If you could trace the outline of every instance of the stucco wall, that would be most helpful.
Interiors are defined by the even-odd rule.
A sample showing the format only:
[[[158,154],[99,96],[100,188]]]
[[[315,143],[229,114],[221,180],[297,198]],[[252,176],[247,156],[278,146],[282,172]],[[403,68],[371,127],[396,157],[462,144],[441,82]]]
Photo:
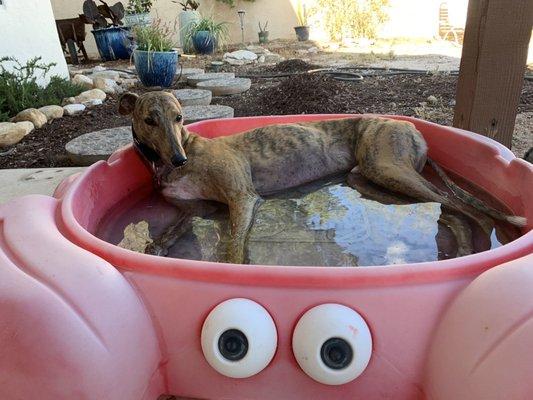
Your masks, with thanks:
[[[217,20],[230,22],[231,43],[241,42],[241,33],[237,10],[242,9],[246,10],[245,25],[245,41],[257,41],[258,21],[264,22],[269,21],[270,38],[296,38],[293,28],[297,23],[295,8],[298,0],[257,0],[253,2],[238,0],[235,8],[231,8],[226,5],[215,0],[200,0],[201,5],[200,12],[206,15],[214,16]],[[438,14],[439,6],[442,0],[390,0],[389,20],[380,31],[380,37],[431,38],[438,33]],[[83,0],[51,0],[56,19],[76,17],[81,12]],[[176,20],[181,8],[171,0],[156,0],[151,14],[170,23]],[[459,26],[464,25],[468,0],[448,0],[451,24]],[[90,31],[90,26],[87,26],[87,36],[86,47],[90,54],[97,55],[94,40]],[[325,34],[318,29],[313,29],[311,37],[317,39],[325,39]],[[307,6],[312,7],[314,0],[306,0]],[[127,4],[127,0],[123,0],[123,4]]]
[[[40,55],[46,63],[54,62],[58,64],[51,70],[50,75],[59,75],[65,77],[69,76],[67,67],[60,44],[55,24],[50,0],[3,0],[0,10],[0,56],[12,56],[22,62]],[[47,83],[45,79],[40,79],[41,84]]]

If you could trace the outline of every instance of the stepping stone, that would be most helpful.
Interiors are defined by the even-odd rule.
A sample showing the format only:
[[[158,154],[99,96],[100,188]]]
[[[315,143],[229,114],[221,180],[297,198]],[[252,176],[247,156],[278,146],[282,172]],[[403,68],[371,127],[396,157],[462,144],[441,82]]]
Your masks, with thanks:
[[[132,142],[132,134],[130,126],[123,126],[114,128],[106,129],[85,134],[73,139],[67,143],[65,147],[70,160],[77,166],[85,166],[90,165],[100,160],[107,160],[112,153]]]
[[[234,118],[234,109],[230,107],[222,105],[209,105],[207,106],[189,106],[183,107],[183,112],[184,116],[185,124],[189,124],[203,120],[223,118]]]
[[[180,82],[186,82],[188,77],[195,75],[204,74],[206,70],[199,68],[183,68],[181,72]],[[180,75],[180,71],[179,69],[175,72],[178,76]]]
[[[187,83],[191,86],[195,86],[200,82],[209,80],[220,79],[228,79],[235,78],[235,74],[233,73],[223,72],[221,73],[206,73],[202,74],[192,75],[187,78]]]
[[[175,90],[172,92],[178,100],[182,106],[207,105],[211,104],[212,97],[212,93],[210,90],[192,89],[181,89],[179,90]]]
[[[220,96],[237,94],[242,93],[250,89],[251,85],[251,80],[247,78],[231,78],[229,79],[220,79],[204,81],[198,83],[196,88],[206,89],[212,92],[213,96]]]

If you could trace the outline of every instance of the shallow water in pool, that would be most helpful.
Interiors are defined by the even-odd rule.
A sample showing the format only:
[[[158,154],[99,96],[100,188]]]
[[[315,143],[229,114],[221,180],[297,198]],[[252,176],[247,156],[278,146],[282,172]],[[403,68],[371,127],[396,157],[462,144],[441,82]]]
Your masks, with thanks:
[[[338,178],[309,184],[266,199],[257,211],[247,244],[248,263],[266,265],[323,266],[366,266],[411,263],[440,260],[456,257],[457,241],[449,228],[440,222],[441,208],[438,203],[420,203],[401,205],[387,205],[364,197]],[[149,223],[151,238],[157,237],[179,217],[179,211],[148,187],[131,194],[110,210],[100,222],[95,235],[115,245],[123,239],[126,225],[144,220]],[[226,205],[216,205],[213,213],[203,217],[193,216],[192,226],[169,250],[169,257],[209,261],[224,261],[229,234]],[[489,238],[475,223],[469,223],[472,230],[475,253],[497,247],[520,236],[517,229],[499,222]],[[477,192],[480,197],[494,205],[495,201]]]

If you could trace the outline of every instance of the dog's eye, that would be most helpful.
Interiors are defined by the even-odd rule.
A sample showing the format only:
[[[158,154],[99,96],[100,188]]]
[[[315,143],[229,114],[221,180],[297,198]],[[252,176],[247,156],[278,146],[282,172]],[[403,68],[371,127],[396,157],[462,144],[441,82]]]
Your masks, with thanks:
[[[178,122],[178,123],[182,121],[183,117],[181,114],[178,114],[176,117],[176,122]]]
[[[155,120],[150,117],[148,117],[144,119],[144,122],[148,125],[152,126],[156,126],[157,125],[155,121]]]

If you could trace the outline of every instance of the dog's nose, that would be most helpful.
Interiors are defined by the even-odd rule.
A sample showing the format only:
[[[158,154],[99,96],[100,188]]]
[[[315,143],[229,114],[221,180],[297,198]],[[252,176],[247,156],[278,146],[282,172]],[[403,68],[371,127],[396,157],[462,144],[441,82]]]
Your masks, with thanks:
[[[182,155],[178,153],[179,154],[175,154],[171,159],[171,161],[172,165],[176,167],[180,167],[186,164],[187,162],[187,158]]]

